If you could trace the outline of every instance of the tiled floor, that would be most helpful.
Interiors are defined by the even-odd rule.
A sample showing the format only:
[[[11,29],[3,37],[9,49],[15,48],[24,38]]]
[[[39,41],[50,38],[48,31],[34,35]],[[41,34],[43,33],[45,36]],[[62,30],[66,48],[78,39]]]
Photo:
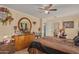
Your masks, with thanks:
[[[17,51],[13,54],[28,54],[27,48],[25,49],[24,49],[20,51]]]

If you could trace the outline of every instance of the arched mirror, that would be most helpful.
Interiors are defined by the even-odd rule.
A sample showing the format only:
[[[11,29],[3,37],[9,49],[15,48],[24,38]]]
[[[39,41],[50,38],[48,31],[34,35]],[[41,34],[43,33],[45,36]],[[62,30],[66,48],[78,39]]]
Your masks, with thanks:
[[[20,19],[18,23],[18,27],[20,31],[24,33],[31,32],[32,25],[30,19],[26,18],[28,17],[24,17]]]

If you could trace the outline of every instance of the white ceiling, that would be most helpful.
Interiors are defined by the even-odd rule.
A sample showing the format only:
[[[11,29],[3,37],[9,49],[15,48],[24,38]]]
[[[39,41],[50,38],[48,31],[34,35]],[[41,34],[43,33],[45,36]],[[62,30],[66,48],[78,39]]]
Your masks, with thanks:
[[[79,4],[55,4],[53,8],[57,8],[59,10],[55,11],[51,11],[49,15],[48,13],[47,15],[43,13],[40,13],[40,10],[38,8],[42,6],[41,4],[1,4],[3,5],[16,10],[26,13],[32,15],[36,17],[40,17],[43,16],[44,17],[55,16],[59,17],[60,16],[64,16],[77,15],[75,14],[79,15]]]

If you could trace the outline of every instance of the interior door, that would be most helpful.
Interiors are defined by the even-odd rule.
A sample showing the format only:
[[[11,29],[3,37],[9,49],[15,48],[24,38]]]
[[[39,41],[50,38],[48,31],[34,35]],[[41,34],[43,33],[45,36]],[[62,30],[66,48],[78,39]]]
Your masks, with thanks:
[[[58,36],[57,35],[59,31],[59,22],[55,22],[54,25],[54,36]]]

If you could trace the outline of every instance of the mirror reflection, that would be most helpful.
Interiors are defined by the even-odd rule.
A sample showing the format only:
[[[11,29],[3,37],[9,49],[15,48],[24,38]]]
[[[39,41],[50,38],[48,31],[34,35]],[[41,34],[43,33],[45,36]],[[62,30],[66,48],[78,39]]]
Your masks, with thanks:
[[[31,24],[30,20],[26,19],[28,18],[23,18],[21,19],[20,20],[18,26],[20,31],[24,33],[30,32],[31,30]]]

